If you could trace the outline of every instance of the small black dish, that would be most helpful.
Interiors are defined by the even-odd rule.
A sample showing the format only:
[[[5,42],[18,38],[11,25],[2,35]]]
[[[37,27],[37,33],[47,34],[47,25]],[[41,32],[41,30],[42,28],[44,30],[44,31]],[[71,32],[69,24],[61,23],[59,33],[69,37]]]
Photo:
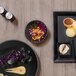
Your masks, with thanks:
[[[62,62],[60,63],[65,62],[66,63],[75,62],[75,54],[74,50],[75,52],[74,47],[72,42],[64,42],[60,43],[60,41],[57,45],[57,47],[54,52],[54,62],[58,63]],[[61,44],[65,44],[68,45],[69,49],[69,51],[65,54],[64,55],[59,52],[59,47]]]
[[[37,20],[33,20],[35,21],[31,21],[31,22],[27,24],[25,31],[25,35],[28,40],[32,42],[37,44],[40,43],[41,43],[46,39],[47,35],[47,28],[45,24],[41,21]]]
[[[57,51],[60,56],[64,57],[72,55],[72,44],[71,43],[67,43],[63,42],[64,43],[58,43],[57,46]],[[65,54],[61,54],[59,51],[60,44],[61,45],[64,44],[68,46],[69,48],[69,49]]]
[[[73,46],[71,42],[66,42],[68,43],[64,42],[62,43],[58,43],[57,51],[58,53],[58,57],[63,58],[69,58],[73,57],[73,49],[72,51],[73,47]],[[68,52],[64,53],[66,54],[61,54],[59,51],[59,46],[62,44],[66,44],[69,48]]]
[[[4,55],[9,52],[11,52],[11,50],[15,49],[20,50],[18,49],[23,48],[27,51],[25,52],[29,52],[31,57],[32,57],[32,58],[31,62],[25,63],[23,63],[19,62],[14,64],[10,66],[10,65],[3,68],[0,68],[0,73],[3,73],[4,75],[13,76],[20,76],[18,74],[10,73],[5,72],[5,69],[12,67],[13,69],[13,67],[24,66],[26,67],[26,73],[23,75],[21,76],[35,76],[37,74],[38,68],[37,56],[36,55],[32,49],[33,48],[29,48],[31,47],[29,46],[23,42],[14,40],[10,40],[10,41],[3,42],[0,46],[0,57]]]

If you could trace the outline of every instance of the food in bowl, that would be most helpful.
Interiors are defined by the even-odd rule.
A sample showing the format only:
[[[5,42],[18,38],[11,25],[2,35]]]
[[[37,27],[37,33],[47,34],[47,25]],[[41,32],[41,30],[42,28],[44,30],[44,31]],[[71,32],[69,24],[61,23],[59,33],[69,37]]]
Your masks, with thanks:
[[[65,18],[63,21],[64,26],[68,28],[73,27],[73,24],[75,20],[71,18]]]
[[[45,32],[41,30],[40,27],[35,27],[37,28],[29,29],[30,35],[31,35],[33,40],[39,40],[43,37],[44,33]]]
[[[73,25],[73,29],[75,30],[76,33],[76,21],[74,21]]]
[[[16,63],[17,62],[25,63],[26,62],[32,62],[30,61],[29,61],[31,57],[25,49],[24,47],[20,48],[19,50],[17,49],[10,50],[12,51],[0,57],[0,67],[6,67],[8,65],[12,65]]]
[[[76,36],[76,22],[73,18],[67,17],[69,18],[65,18],[63,21],[63,23],[66,28],[66,36],[71,37],[71,38]]]
[[[66,44],[62,44],[59,46],[59,50],[60,54],[65,55],[70,49],[68,45]]]
[[[47,29],[44,23],[40,21],[36,20],[35,21],[31,21],[27,26],[25,32],[26,37],[31,41],[36,43],[40,43],[41,42],[46,38],[47,34]]]

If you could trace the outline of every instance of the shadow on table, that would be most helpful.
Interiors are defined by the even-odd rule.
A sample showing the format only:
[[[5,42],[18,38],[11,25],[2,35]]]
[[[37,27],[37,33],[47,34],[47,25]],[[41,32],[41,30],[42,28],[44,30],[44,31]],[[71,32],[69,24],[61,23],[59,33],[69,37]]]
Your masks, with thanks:
[[[11,23],[15,24],[13,25],[17,27],[18,25],[18,19],[16,17],[15,20]]]
[[[35,76],[40,76],[41,69],[41,65],[40,60],[37,54],[35,53],[37,57],[38,67],[37,71]]]

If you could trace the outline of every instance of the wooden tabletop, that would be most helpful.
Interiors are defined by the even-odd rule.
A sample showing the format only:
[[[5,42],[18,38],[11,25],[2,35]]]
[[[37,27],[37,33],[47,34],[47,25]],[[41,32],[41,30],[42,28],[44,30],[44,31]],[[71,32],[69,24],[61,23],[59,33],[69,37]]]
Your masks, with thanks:
[[[0,5],[4,7],[7,11],[9,11],[13,13],[17,19],[17,22],[16,23],[12,23],[1,16],[0,17],[0,43],[1,43],[8,40],[19,40],[24,42],[31,46],[37,54],[39,58],[40,62],[40,66],[38,76],[76,76],[76,64],[72,63],[67,63],[69,64],[63,63],[54,63],[53,60],[53,50],[54,52],[53,43],[54,45],[53,40],[53,25],[54,27],[53,22],[53,11],[76,11],[76,0],[0,0]],[[28,41],[26,38],[24,33],[26,25],[32,20],[39,20],[43,21],[46,25],[48,29],[49,33],[48,39],[42,44],[40,45],[35,45]]]

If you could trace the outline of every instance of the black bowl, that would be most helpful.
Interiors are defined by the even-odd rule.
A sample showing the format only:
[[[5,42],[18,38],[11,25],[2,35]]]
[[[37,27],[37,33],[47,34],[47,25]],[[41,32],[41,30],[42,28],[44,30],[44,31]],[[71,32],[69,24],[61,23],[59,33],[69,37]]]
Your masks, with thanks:
[[[46,38],[47,37],[47,28],[46,25],[42,22],[38,20],[31,21],[30,23],[28,23],[25,30],[25,35],[28,40],[34,43],[40,43],[43,42]],[[33,36],[34,35],[34,33],[32,32],[32,30],[36,30],[36,33],[35,34],[36,36]],[[40,32],[42,35],[38,35],[38,33],[39,31],[42,31]],[[38,36],[40,36],[40,39],[35,39],[38,38]],[[38,29],[37,28],[39,28],[39,31],[37,31]],[[37,34],[37,35],[36,35]]]

